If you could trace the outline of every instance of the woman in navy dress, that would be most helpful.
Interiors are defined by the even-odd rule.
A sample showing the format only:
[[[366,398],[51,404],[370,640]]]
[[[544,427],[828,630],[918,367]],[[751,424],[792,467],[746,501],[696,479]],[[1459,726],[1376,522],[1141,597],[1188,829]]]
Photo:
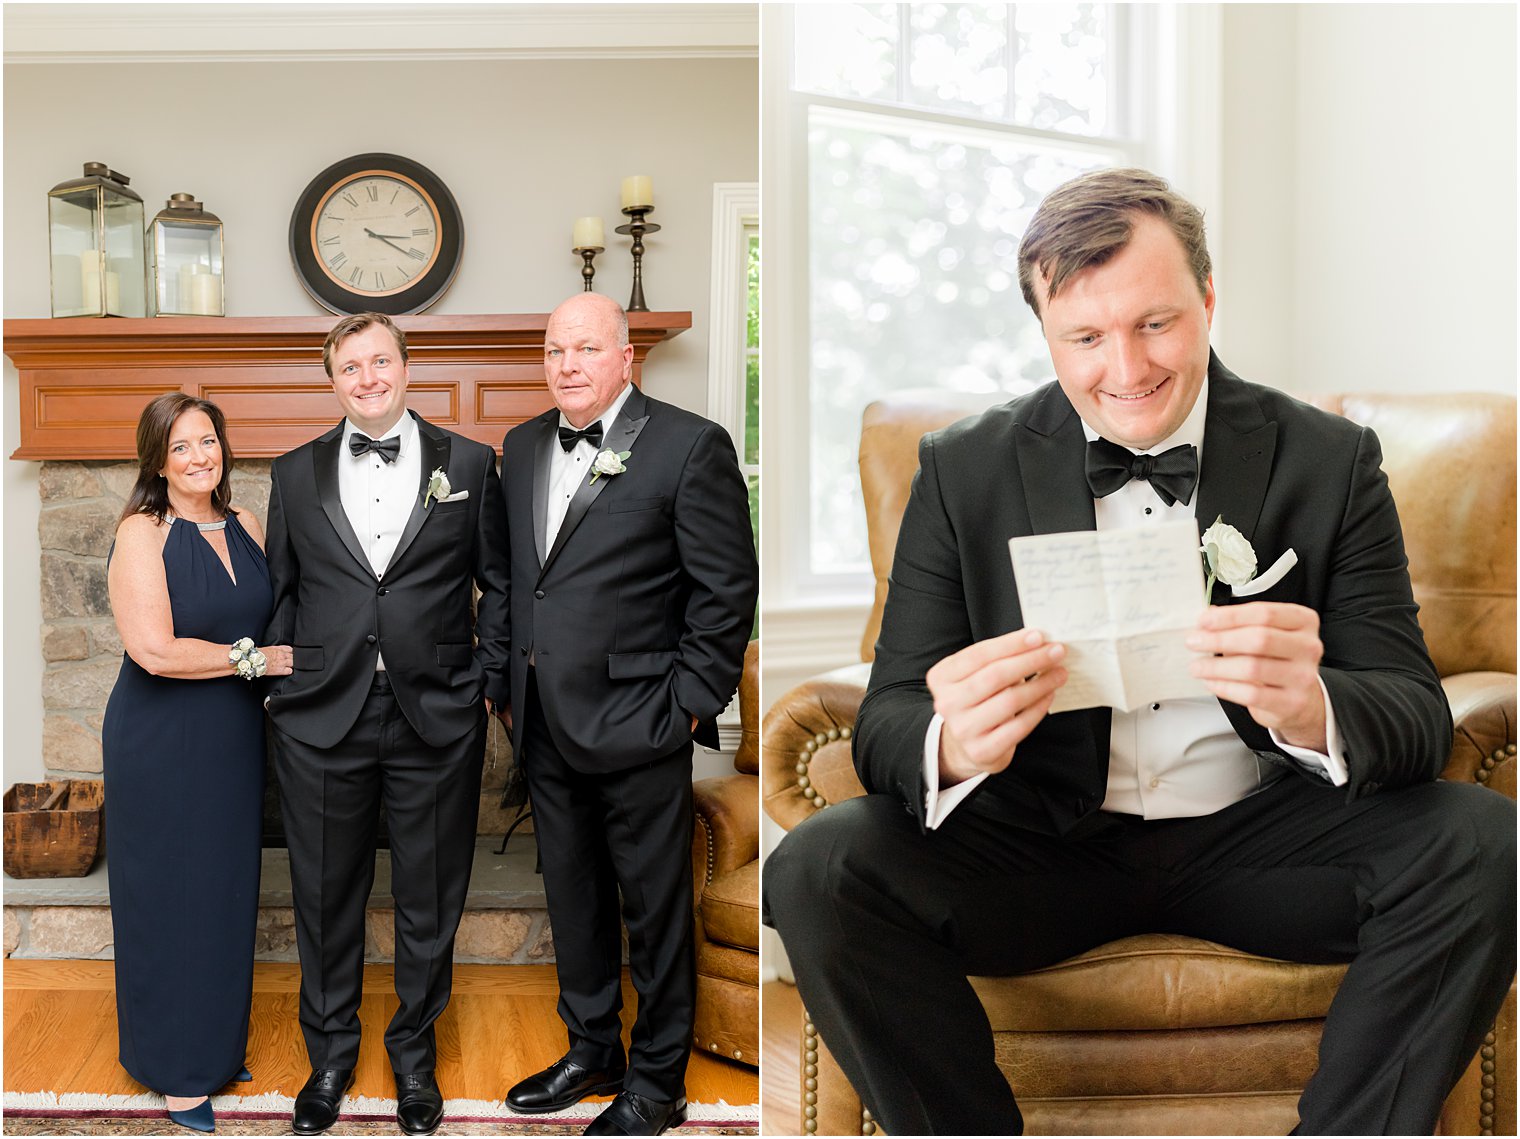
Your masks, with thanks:
[[[102,732],[107,812],[107,862],[113,922],[120,1063],[135,1080],[165,1095],[171,1120],[200,1131],[215,1129],[209,1095],[232,1081],[251,1079],[244,1067],[259,886],[264,733],[261,693],[248,674],[288,675],[292,667],[288,645],[238,650],[237,642],[260,635],[273,603],[258,520],[230,507],[232,459],[222,413],[213,403],[171,392],[150,402],[136,431],[140,472],[117,529],[108,575],[111,604],[125,650],[122,667],[107,706]]]

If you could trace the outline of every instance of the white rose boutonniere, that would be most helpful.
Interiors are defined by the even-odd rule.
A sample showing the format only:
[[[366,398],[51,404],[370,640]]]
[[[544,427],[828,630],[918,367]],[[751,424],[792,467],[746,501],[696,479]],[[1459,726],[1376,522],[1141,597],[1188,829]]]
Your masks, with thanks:
[[[626,472],[626,467],[623,462],[631,456],[631,451],[614,452],[609,449],[604,449],[597,454],[592,465],[593,474],[590,483],[594,485],[598,478],[604,476],[609,477]]]
[[[1237,529],[1217,519],[1203,534],[1200,550],[1204,558],[1207,577],[1205,600],[1208,604],[1216,580],[1228,585],[1234,597],[1252,596],[1273,588],[1297,563],[1297,553],[1290,547],[1269,569],[1257,575],[1257,556],[1251,544]]]
[[[1200,550],[1204,557],[1207,576],[1205,600],[1210,599],[1215,581],[1221,581],[1232,587],[1245,585],[1255,576],[1257,563],[1255,551],[1248,540],[1234,527],[1224,523],[1221,516],[1203,532]]]
[[[431,474],[424,500],[424,508],[425,510],[433,499],[445,499],[453,492],[446,474],[442,468],[436,468]]]

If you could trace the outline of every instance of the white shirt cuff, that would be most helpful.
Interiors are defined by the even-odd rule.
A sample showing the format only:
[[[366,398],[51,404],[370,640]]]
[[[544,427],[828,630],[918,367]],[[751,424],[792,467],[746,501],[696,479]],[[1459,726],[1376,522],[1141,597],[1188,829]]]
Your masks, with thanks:
[[[1318,678],[1324,704],[1326,736],[1328,755],[1287,743],[1273,730],[1269,730],[1270,737],[1274,742],[1309,771],[1324,778],[1333,786],[1342,786],[1348,782],[1349,775],[1344,754],[1344,742],[1339,732],[1329,694],[1322,677]]]
[[[939,784],[939,743],[943,719],[937,712],[931,719],[926,731],[924,754],[925,816],[927,829],[936,829],[971,792],[987,778],[988,772],[981,773],[941,791]]]

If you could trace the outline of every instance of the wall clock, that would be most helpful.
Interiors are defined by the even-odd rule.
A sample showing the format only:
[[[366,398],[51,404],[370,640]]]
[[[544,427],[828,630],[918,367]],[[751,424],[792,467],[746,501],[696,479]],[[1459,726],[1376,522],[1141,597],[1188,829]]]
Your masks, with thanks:
[[[371,311],[392,315],[422,312],[436,302],[452,283],[462,258],[463,224],[455,199],[441,179],[420,164],[393,154],[372,153],[349,157],[328,167],[313,179],[297,201],[290,223],[290,250],[296,274],[312,297],[331,312],[344,314]]]

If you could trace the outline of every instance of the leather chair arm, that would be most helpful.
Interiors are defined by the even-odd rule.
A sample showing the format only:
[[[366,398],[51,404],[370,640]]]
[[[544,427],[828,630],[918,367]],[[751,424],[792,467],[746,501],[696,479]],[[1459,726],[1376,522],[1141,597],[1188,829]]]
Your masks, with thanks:
[[[769,709],[761,726],[761,775],[765,809],[772,819],[788,830],[830,803],[864,794],[853,765],[851,745],[854,724],[869,675],[869,665],[858,665],[817,676],[784,693]]]
[[[759,855],[759,810],[756,797],[757,781],[754,776],[737,774],[700,780],[693,784],[694,829],[693,844],[694,889],[697,900],[712,880],[756,860]]]
[[[1453,751],[1442,773],[1442,778],[1453,781],[1478,782],[1512,799],[1516,798],[1516,743],[1517,678],[1514,674],[1497,672],[1468,672],[1449,676],[1441,680],[1451,706],[1454,725]]]

